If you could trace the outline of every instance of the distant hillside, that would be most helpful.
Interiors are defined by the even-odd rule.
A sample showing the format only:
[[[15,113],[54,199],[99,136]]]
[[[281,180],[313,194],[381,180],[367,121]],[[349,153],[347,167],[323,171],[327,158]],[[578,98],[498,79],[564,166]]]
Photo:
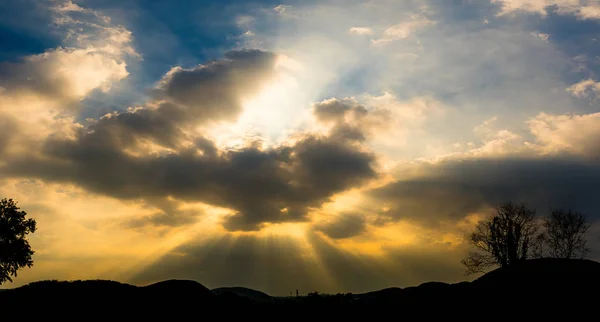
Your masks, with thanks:
[[[599,285],[600,281],[600,263],[589,260],[561,259],[545,258],[524,261],[523,263],[504,268],[500,268],[490,272],[475,280],[473,284],[485,287],[539,287],[566,288],[581,287],[585,285]]]
[[[223,287],[219,288],[216,288],[211,291],[216,295],[222,295],[226,293],[230,293],[234,294],[238,296],[244,297],[255,300],[259,300],[263,301],[272,299],[272,297],[265,293],[255,290],[243,287]]]
[[[523,312],[533,314],[566,312],[572,314],[596,306],[596,294],[600,293],[600,263],[584,260],[539,259],[526,261],[516,266],[494,270],[473,281],[452,284],[437,282],[428,282],[415,287],[399,288],[394,287],[362,294],[312,295],[300,297],[272,297],[262,292],[242,287],[229,287],[210,290],[195,281],[169,280],[141,287],[110,281],[43,281],[0,292],[0,304],[3,309],[2,316],[7,317],[12,313],[26,313],[27,318],[74,317],[81,319],[153,319],[164,318],[170,320],[192,317],[201,320],[216,313],[219,318],[227,320],[240,317],[246,320],[253,316],[264,318],[307,318],[322,317],[327,314],[333,319],[353,319],[364,315],[373,320],[376,314],[398,314],[411,316],[418,313],[420,318],[439,315],[463,318],[468,313],[472,317],[482,314],[480,321],[488,320],[485,316],[497,318],[504,316],[511,318],[520,316]]]

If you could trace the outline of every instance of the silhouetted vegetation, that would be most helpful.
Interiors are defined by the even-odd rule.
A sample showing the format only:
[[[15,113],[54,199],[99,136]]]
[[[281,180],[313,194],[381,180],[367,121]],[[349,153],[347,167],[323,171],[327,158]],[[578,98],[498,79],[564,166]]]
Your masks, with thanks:
[[[535,216],[535,210],[529,209],[526,205],[510,202],[506,202],[496,208],[492,216],[479,222],[474,232],[470,234],[469,241],[477,248],[461,261],[467,268],[469,273],[485,272],[489,268],[494,266],[507,267],[527,259],[536,258],[584,259],[588,252],[586,234],[591,226],[584,214],[572,210],[552,209],[542,220],[537,220]]]
[[[470,273],[483,272],[488,268],[494,266],[506,267],[531,257],[532,253],[530,249],[531,243],[538,230],[538,226],[535,221],[535,211],[522,204],[507,202],[497,207],[491,218],[479,222],[475,230],[470,236],[469,241],[476,247],[476,251],[470,252],[462,262],[467,268]]]
[[[584,214],[570,210],[566,211],[561,209],[553,209],[543,220],[543,226],[545,230],[541,238],[542,243],[547,246],[542,249],[541,254],[543,256],[545,251],[548,252],[549,257],[558,258],[577,258],[581,259],[585,257],[589,251],[587,247],[587,240],[585,235],[591,226]]]
[[[34,253],[27,239],[27,234],[36,232],[36,221],[32,219],[26,219],[26,212],[21,210],[13,199],[2,199],[0,202],[0,285],[7,281],[12,282],[12,277],[16,277],[18,270],[24,267],[31,267],[33,264],[32,256]]]
[[[570,312],[573,308],[592,304],[596,298],[587,294],[600,288],[600,263],[588,260],[547,258],[521,261],[488,273],[473,281],[456,283],[428,282],[417,286],[402,288],[395,287],[362,294],[342,293],[330,294],[314,291],[305,296],[276,297],[246,288],[220,288],[211,291],[196,281],[172,280],[141,287],[110,281],[43,281],[0,292],[0,302],[3,308],[11,308],[2,317],[8,317],[12,311],[16,315],[28,312],[26,320],[53,317],[83,320],[100,318],[114,320],[132,318],[137,321],[143,319],[160,319],[173,320],[194,318],[200,320],[210,319],[228,320],[239,317],[243,320],[271,318],[279,320],[286,318],[294,320],[330,318],[336,320],[351,319],[379,320],[378,315],[385,316],[400,314],[408,320],[435,316],[458,317],[477,311],[490,313],[494,311],[494,318],[510,313],[512,317],[522,317],[522,313],[538,313],[538,309],[553,305],[551,312]],[[16,308],[34,308],[27,311]],[[550,312],[542,309],[539,313]]]
[[[501,314],[517,314],[538,312],[537,307],[552,305],[554,314],[558,308],[571,313],[572,308],[588,305],[595,299],[587,295],[600,289],[600,263],[575,258],[584,257],[586,252],[585,234],[590,226],[584,215],[572,211],[552,210],[546,219],[536,220],[535,211],[522,204],[507,202],[497,207],[491,217],[481,221],[469,239],[478,249],[462,262],[473,272],[496,265],[500,267],[470,282],[455,283],[429,282],[417,286],[402,288],[394,287],[361,294],[344,293],[330,294],[313,291],[302,297],[296,289],[296,296],[276,297],[244,287],[226,287],[210,290],[198,282],[185,280],[169,280],[142,287],[105,280],[75,281],[41,281],[0,292],[0,306],[11,309],[3,318],[29,310],[27,317],[32,319],[69,318],[87,319],[82,313],[91,314],[94,319],[158,319],[177,320],[204,313],[225,320],[236,318],[314,318],[355,319],[363,314],[372,320],[376,315],[386,316],[397,313],[416,315],[420,318],[436,316],[463,317],[466,303],[471,310],[489,313],[501,308]],[[14,201],[5,199],[1,201],[3,232],[16,231],[13,240],[24,239],[29,263],[33,253],[24,237],[35,230],[35,220],[25,218],[25,212],[19,211]],[[543,246],[547,255],[560,258],[531,258],[537,246]]]

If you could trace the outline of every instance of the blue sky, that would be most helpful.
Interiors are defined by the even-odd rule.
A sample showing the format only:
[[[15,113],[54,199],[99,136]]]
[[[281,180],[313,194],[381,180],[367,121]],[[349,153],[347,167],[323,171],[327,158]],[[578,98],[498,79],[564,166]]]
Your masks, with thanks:
[[[600,153],[600,3],[589,0],[442,0],[204,1],[29,0],[0,2],[0,195],[14,198],[37,220],[41,230],[32,237],[36,264],[14,281],[17,286],[37,279],[108,278],[141,284],[168,278],[190,278],[214,287],[232,283],[284,295],[297,283],[325,292],[368,291],[379,287],[412,285],[431,280],[456,281],[466,279],[459,261],[469,249],[463,236],[498,203],[508,200],[525,202],[543,215],[549,207],[571,207],[587,213],[593,225],[590,234],[599,234],[598,206],[591,191],[600,178],[597,163]],[[590,238],[593,258],[598,258],[596,238]],[[73,262],[84,268],[73,270]]]

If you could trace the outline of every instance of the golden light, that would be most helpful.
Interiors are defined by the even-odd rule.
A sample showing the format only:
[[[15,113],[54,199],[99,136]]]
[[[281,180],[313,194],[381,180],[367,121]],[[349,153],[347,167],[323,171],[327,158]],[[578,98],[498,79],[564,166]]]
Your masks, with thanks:
[[[215,141],[219,147],[228,148],[243,146],[250,139],[259,138],[267,146],[277,145],[285,141],[299,128],[311,125],[311,99],[307,90],[311,86],[305,82],[308,71],[301,63],[287,56],[280,56],[276,63],[276,73],[274,77],[266,82],[256,94],[242,100],[243,111],[234,124],[228,123],[217,124],[209,129],[203,129],[203,133]]]
[[[306,235],[308,227],[308,224],[304,223],[284,223],[280,224],[272,224],[261,230],[260,234],[264,236],[286,236],[301,240],[306,243]]]
[[[299,85],[293,76],[281,72],[273,81],[262,89],[259,94],[244,103],[244,111],[239,119],[238,124],[245,127],[249,126],[261,132],[268,137],[275,137],[283,133],[291,124],[295,122],[295,116],[301,111],[299,106],[301,93]]]

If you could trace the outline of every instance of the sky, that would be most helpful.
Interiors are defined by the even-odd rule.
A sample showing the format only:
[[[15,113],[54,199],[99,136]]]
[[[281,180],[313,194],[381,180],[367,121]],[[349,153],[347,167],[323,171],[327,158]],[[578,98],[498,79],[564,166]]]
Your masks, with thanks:
[[[39,280],[111,279],[140,286],[167,279],[192,279],[208,287],[245,286],[278,296],[298,292],[365,292],[393,286],[406,287],[430,281],[457,282],[470,279],[460,261],[470,249],[465,236],[499,204],[506,201],[524,202],[542,216],[554,207],[582,211],[593,224],[589,234],[590,258],[600,260],[600,204],[597,197],[600,169],[600,2],[593,0],[313,0],[306,1],[160,0],[24,0],[0,2],[0,197],[13,199],[38,223],[38,231],[28,237],[35,252],[33,267],[21,270],[13,283],[2,287],[15,287]]]

